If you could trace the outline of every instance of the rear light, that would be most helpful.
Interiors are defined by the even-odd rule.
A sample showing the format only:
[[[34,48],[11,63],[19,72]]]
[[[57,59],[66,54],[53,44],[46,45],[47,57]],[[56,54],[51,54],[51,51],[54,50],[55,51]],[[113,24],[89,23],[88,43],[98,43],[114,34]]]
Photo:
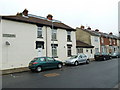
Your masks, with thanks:
[[[38,62],[34,62],[33,64],[38,64]]]

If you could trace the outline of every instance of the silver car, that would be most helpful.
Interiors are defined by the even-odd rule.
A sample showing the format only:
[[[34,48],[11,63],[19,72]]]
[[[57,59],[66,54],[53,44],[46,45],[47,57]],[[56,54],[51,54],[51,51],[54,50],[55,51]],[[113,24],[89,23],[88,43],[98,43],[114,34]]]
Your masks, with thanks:
[[[85,54],[81,53],[80,54],[71,56],[68,60],[65,60],[65,64],[67,65],[71,65],[69,64],[74,65],[76,66],[81,63],[85,63],[89,64],[90,60],[89,62],[89,59]]]

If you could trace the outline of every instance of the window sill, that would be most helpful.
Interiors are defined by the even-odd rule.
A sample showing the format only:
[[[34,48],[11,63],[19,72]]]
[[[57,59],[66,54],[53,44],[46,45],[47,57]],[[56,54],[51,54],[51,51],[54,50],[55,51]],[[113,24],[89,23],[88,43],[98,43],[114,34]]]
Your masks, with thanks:
[[[56,57],[52,57],[54,58],[58,58],[58,56],[54,56]]]
[[[36,37],[39,38],[43,39],[43,37]]]
[[[51,39],[51,41],[59,41],[55,39],[56,40]]]
[[[70,41],[66,41],[68,42],[72,42],[71,39]]]

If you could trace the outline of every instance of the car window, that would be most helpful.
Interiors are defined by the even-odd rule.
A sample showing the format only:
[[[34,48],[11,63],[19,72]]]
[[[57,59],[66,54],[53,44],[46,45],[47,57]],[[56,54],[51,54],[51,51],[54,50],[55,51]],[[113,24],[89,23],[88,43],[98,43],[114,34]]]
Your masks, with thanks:
[[[45,58],[39,58],[40,61],[45,61]]]
[[[77,58],[77,55],[73,55],[69,58],[72,59]]]
[[[79,55],[79,58],[82,58],[82,55]]]
[[[46,57],[46,61],[54,61],[54,59],[50,57]]]

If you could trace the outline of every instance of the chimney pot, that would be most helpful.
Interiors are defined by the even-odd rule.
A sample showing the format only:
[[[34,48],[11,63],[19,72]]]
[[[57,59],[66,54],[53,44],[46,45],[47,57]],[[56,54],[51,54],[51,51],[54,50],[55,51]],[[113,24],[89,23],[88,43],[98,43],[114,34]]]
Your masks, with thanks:
[[[86,29],[91,30],[91,28],[89,27]]]
[[[82,24],[80,28],[83,29],[85,28]]]
[[[28,10],[26,8],[22,13],[24,16],[28,16]]]
[[[113,35],[113,33],[111,32],[108,34]]]
[[[47,19],[52,20],[53,16],[50,14],[48,14]]]
[[[97,28],[95,31],[99,32],[99,30]]]

